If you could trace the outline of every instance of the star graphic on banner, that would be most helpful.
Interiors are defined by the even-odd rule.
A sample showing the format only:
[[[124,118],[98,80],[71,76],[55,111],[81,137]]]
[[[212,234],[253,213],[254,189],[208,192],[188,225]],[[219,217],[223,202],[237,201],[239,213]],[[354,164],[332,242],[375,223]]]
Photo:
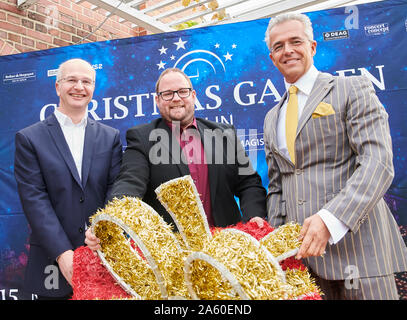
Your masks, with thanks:
[[[156,64],[158,72],[160,72],[171,66],[177,67],[183,70],[188,66],[196,63],[196,71],[191,69],[187,70],[195,75],[188,75],[192,78],[199,78],[200,74],[204,74],[208,72],[208,65],[215,72],[222,70],[226,72],[227,61],[232,61],[229,63],[233,63],[233,58],[238,52],[238,42],[224,43],[216,40],[208,45],[211,48],[189,48],[190,46],[194,47],[193,43],[185,45],[190,42],[188,37],[178,37],[178,40],[172,39],[161,43],[154,49],[155,53],[155,61],[152,63]],[[180,54],[178,53],[178,49],[182,49]],[[157,51],[161,52],[159,55]],[[194,66],[189,68],[195,68]]]
[[[225,57],[225,61],[229,61],[228,60],[232,61],[231,56],[232,58],[233,54],[230,54],[228,51],[226,55],[222,55]]]
[[[160,51],[160,55],[165,54],[166,54],[166,52],[168,48],[166,48],[163,46],[159,49],[158,50]]]
[[[177,49],[175,50],[179,50],[181,48],[185,49],[185,43],[187,43],[187,41],[183,41],[181,40],[183,39],[179,38],[178,42],[173,43],[177,46]]]
[[[163,69],[164,69],[164,67],[166,63],[165,63],[162,61],[161,60],[159,64],[155,64],[158,66],[158,70]]]

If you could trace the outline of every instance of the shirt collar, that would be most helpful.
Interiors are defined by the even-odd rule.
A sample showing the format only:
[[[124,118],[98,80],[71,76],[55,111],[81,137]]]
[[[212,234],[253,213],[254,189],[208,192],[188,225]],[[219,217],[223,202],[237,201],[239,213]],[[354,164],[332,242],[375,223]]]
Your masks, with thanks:
[[[185,128],[181,128],[181,132],[186,129],[189,128],[193,127],[197,129],[197,126],[196,119],[194,116],[193,121],[193,122],[186,127]],[[175,128],[175,124],[173,122],[165,120],[165,121],[171,130],[174,130]]]
[[[63,126],[79,127],[86,126],[87,122],[87,113],[85,113],[85,115],[81,121],[77,124],[74,124],[69,116],[66,115],[61,112],[57,109],[56,108],[54,113],[60,125]]]
[[[288,89],[291,85],[295,85],[301,92],[307,95],[310,95],[311,91],[316,80],[318,76],[319,72],[314,65],[312,65],[307,72],[294,83],[291,84],[286,82],[284,78],[285,87],[288,92]]]

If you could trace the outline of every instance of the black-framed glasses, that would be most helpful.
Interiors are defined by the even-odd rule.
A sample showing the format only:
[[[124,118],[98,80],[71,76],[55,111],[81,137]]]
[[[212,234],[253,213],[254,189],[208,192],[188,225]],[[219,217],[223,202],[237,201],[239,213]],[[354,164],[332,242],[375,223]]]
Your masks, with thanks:
[[[180,98],[185,98],[189,97],[192,90],[192,88],[181,88],[179,89],[174,91],[172,90],[168,90],[161,92],[158,93],[159,97],[160,95],[162,99],[166,101],[169,101],[173,99],[175,93],[177,93]]]
[[[82,85],[88,87],[92,87],[94,84],[96,82],[90,79],[79,79],[72,77],[68,77],[58,80],[67,83],[72,86],[77,85],[80,81]]]

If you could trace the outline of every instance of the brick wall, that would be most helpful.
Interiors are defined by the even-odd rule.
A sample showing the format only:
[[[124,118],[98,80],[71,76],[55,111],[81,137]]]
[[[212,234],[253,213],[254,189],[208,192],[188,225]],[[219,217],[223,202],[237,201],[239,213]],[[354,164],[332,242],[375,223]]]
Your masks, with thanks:
[[[149,32],[142,28],[133,25],[127,21],[121,22],[119,16],[111,15],[98,30],[99,25],[106,19],[106,11],[102,9],[92,10],[92,4],[85,1],[77,4],[72,0],[39,0],[23,11],[17,8],[17,0],[0,0],[0,56],[19,53],[46,49],[83,43],[147,35]],[[166,23],[199,10],[205,10],[207,6],[200,6],[194,9],[182,12],[170,17],[164,18],[163,22]],[[181,1],[153,11],[151,15],[155,15],[182,5]],[[140,9],[159,3],[164,0],[148,0]]]
[[[108,18],[101,28],[96,30],[99,25],[106,19],[106,11],[102,9],[92,10],[92,5],[85,1],[79,4],[75,4],[75,2],[70,0],[40,0],[24,10],[17,9],[17,0],[0,0],[0,55],[6,55],[52,48],[76,44],[79,42],[83,43],[138,36],[147,34],[147,31],[139,27],[133,27],[129,21],[119,22],[119,17],[114,15]],[[82,41],[83,37],[87,37],[86,39]]]

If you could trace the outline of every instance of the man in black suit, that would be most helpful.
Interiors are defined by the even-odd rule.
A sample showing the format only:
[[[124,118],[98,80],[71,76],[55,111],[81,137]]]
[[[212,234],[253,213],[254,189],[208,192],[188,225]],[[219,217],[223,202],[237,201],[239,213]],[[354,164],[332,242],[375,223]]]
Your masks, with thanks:
[[[224,227],[243,221],[254,220],[261,226],[266,215],[266,192],[262,185],[261,178],[253,168],[238,139],[233,126],[195,118],[194,109],[196,93],[188,76],[176,67],[165,70],[160,76],[156,85],[156,102],[162,117],[149,123],[130,128],[126,135],[127,145],[119,175],[113,186],[112,197],[132,196],[140,198],[151,206],[169,223],[173,222],[171,217],[159,202],[154,191],[159,185],[169,180],[190,174],[195,183],[208,219],[209,226]],[[97,249],[96,239],[88,229],[86,242],[91,249]],[[241,213],[234,197],[239,197]]]

